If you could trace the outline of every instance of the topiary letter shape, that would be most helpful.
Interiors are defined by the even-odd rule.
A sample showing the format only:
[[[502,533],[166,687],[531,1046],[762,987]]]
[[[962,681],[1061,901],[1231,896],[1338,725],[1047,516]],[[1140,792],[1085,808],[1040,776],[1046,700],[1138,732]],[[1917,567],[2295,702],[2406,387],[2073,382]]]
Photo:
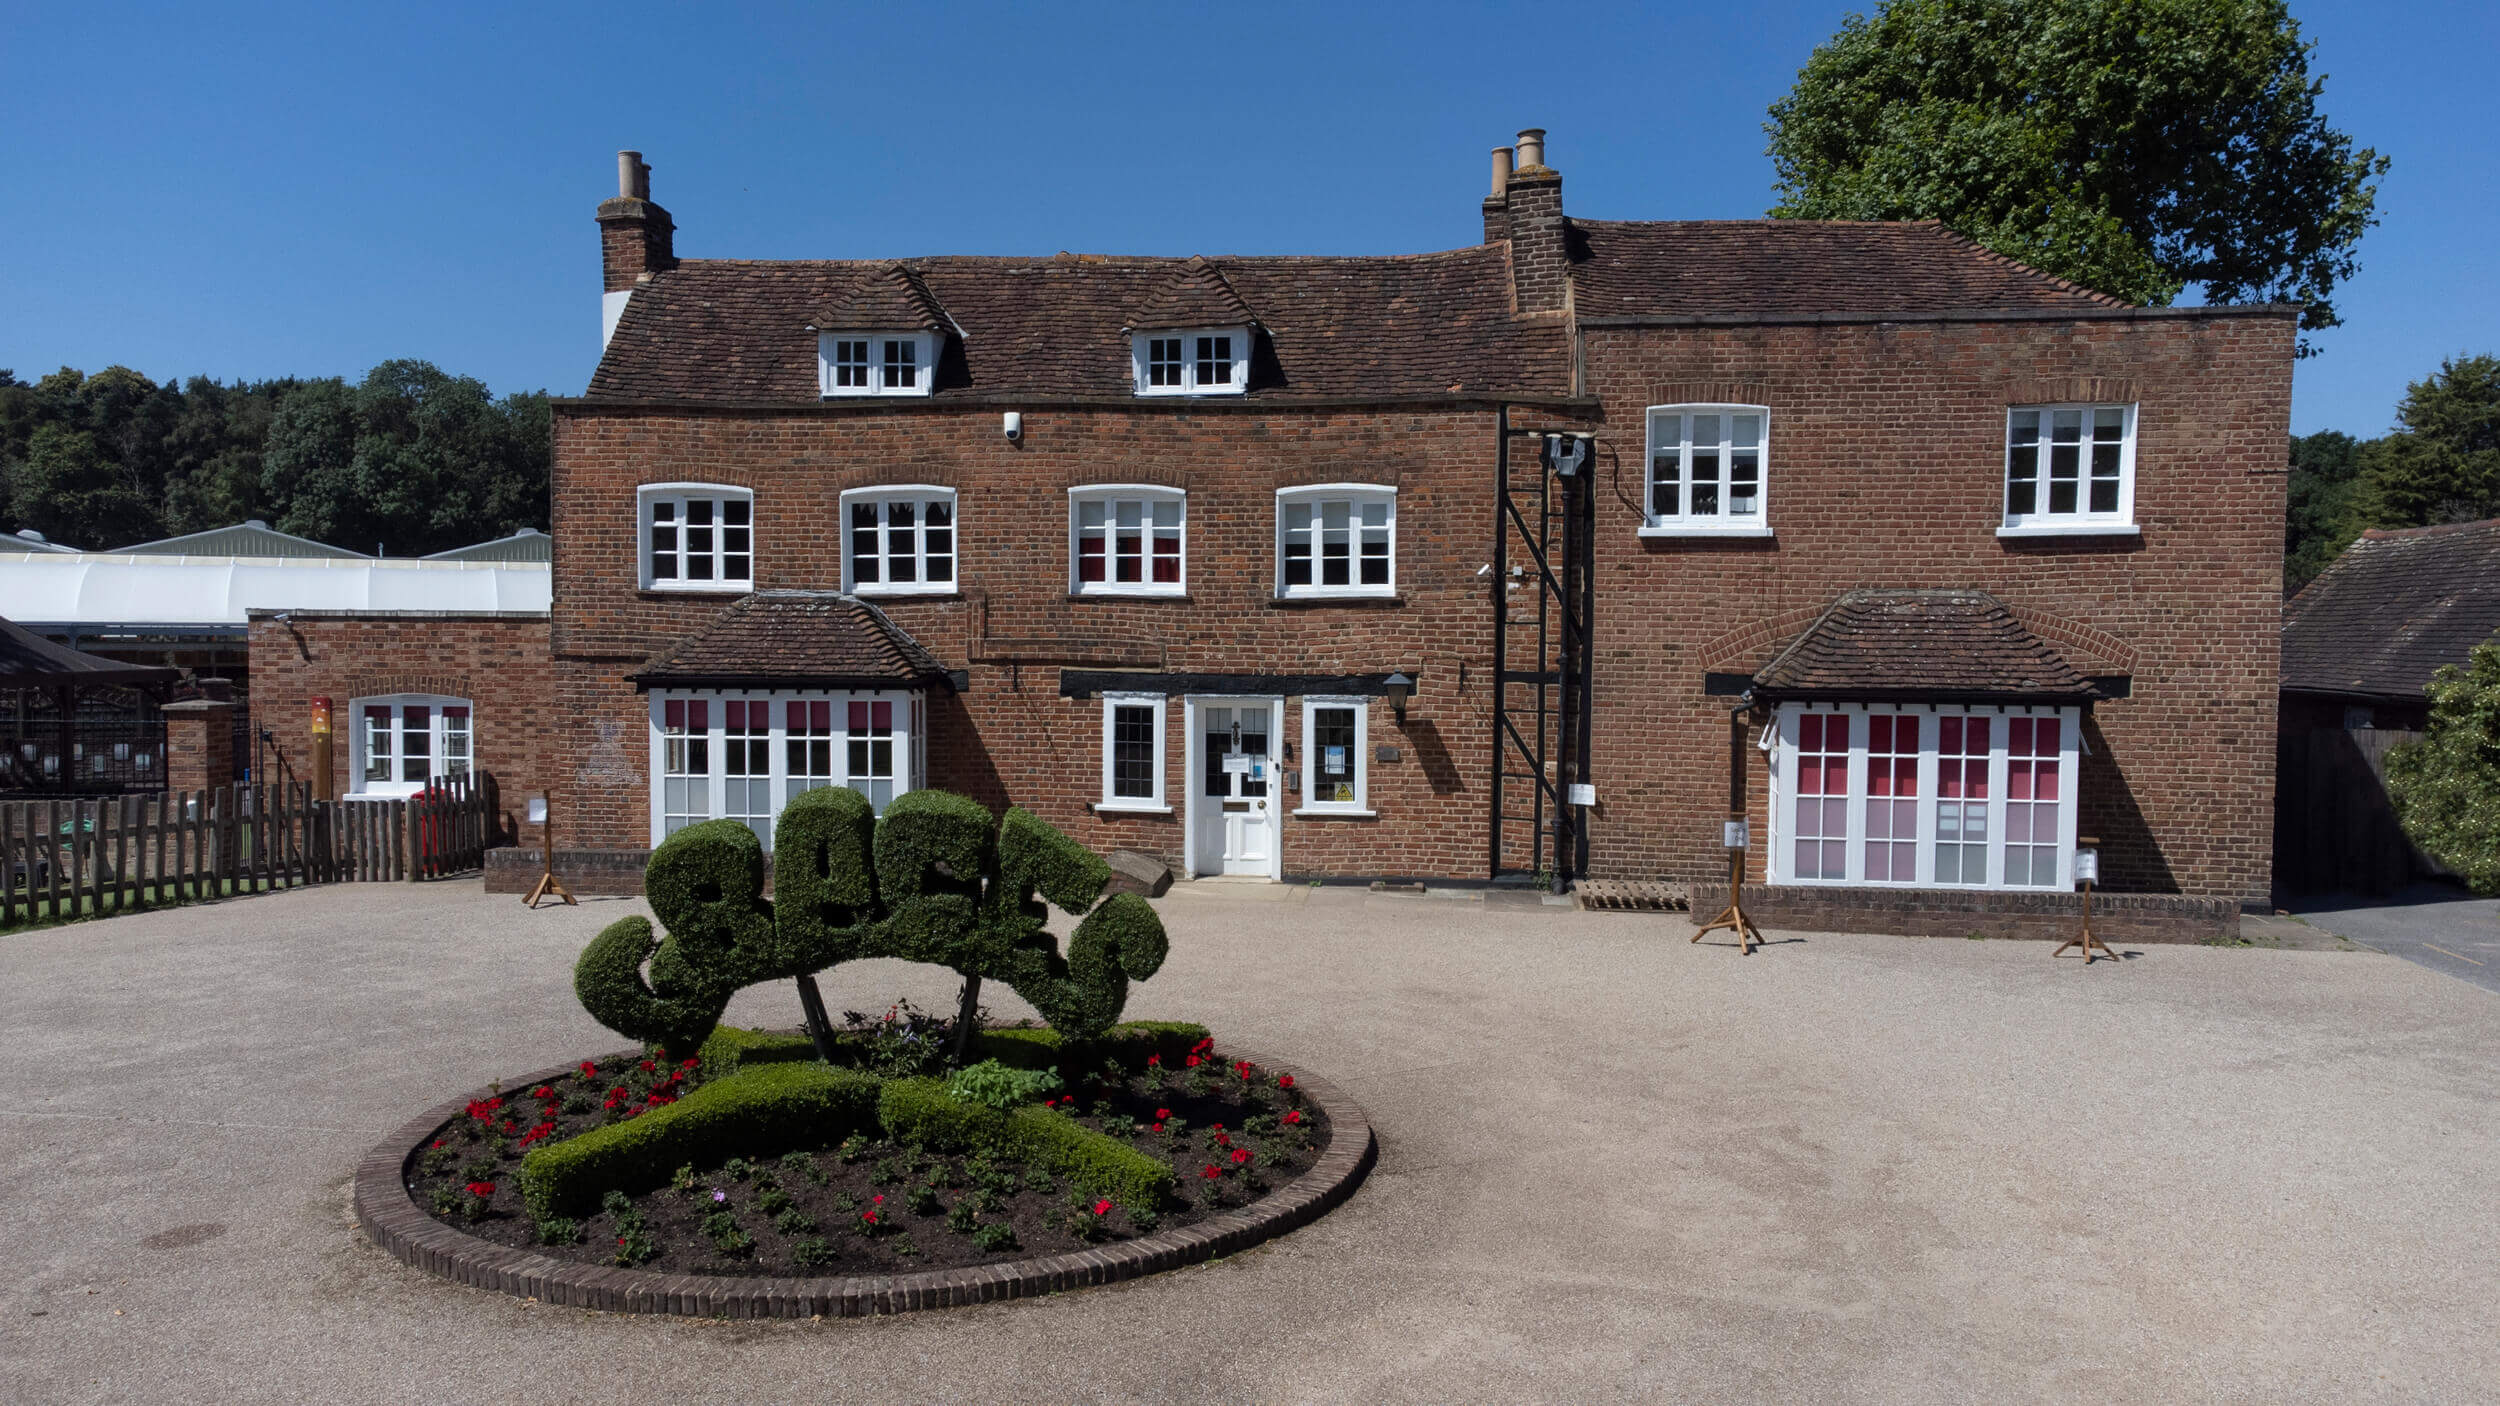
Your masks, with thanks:
[[[893,800],[881,821],[857,792],[829,787],[804,793],[785,809],[775,827],[774,900],[763,898],[763,848],[750,828],[732,819],[708,821],[677,831],[654,850],[644,878],[647,898],[667,936],[657,939],[651,921],[634,916],[610,925],[584,950],[576,966],[575,989],[586,1011],[618,1033],[688,1055],[710,1034],[736,990],[765,981],[802,977],[849,960],[887,956],[945,965],[966,976],[1004,981],[1067,1040],[1091,1039],[1120,1019],[1130,981],[1150,978],[1163,963],[1169,946],[1158,917],[1142,897],[1122,892],[1094,905],[1111,874],[1105,862],[1026,810],[1011,807],[997,826],[979,803],[943,791],[919,790]],[[1048,904],[1082,917],[1063,954],[1047,928]]]

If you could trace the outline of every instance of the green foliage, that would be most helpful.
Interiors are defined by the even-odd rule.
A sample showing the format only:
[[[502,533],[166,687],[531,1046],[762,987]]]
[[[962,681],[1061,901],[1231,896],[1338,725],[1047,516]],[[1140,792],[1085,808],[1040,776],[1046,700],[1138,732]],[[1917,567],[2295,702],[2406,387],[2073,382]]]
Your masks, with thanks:
[[[2477,895],[2500,895],[2500,641],[2475,646],[2465,667],[2443,666],[2428,687],[2429,716],[2423,740],[2393,749],[2388,756],[2388,781],[2404,828],[2422,850],[2462,877]]]
[[[521,1167],[523,1201],[535,1221],[577,1213],[611,1191],[644,1191],[667,1183],[673,1167],[724,1155],[768,1157],[795,1147],[815,1147],[871,1124],[876,1115],[878,1082],[871,1076],[816,1064],[768,1063],[704,1084],[677,1102],[527,1153]]]
[[[548,524],[551,411],[544,392],[492,397],[475,378],[449,376],[422,360],[378,365],[356,386],[336,378],[224,384],[204,378],[159,383],[119,365],[90,376],[67,367],[29,387],[0,372],[0,477],[12,529],[28,526],[71,545],[102,549],[264,517],[285,529],[365,552],[383,544],[392,555],[419,555]]]
[[[992,1059],[955,1071],[946,1081],[947,1092],[953,1097],[1003,1111],[1022,1104],[1035,1103],[1065,1087],[1054,1071],[1012,1068]]]
[[[2363,466],[2365,443],[2339,431],[2323,431],[2290,440],[2285,533],[2284,590],[2294,593],[2324,570],[2350,541],[2343,529]]]
[[[2365,527],[2392,528],[2479,520],[2500,515],[2500,356],[2482,355],[2444,360],[2438,373],[2411,384],[2396,413],[2398,430],[2366,446],[2358,482],[2346,515],[2347,541]]]
[[[1159,1204],[1173,1184],[1171,1166],[1090,1130],[1054,1110],[1027,1105],[1006,1112],[951,1097],[937,1080],[888,1080],[879,1097],[879,1116],[890,1139],[941,1153],[984,1153],[994,1157],[1027,1162],[1065,1176],[1074,1187],[1128,1204]]]
[[[792,800],[776,825],[773,903],[762,898],[762,845],[743,823],[721,819],[690,826],[665,838],[646,868],[645,894],[667,937],[642,918],[623,918],[596,937],[577,961],[575,989],[586,1010],[612,1030],[677,1051],[701,1044],[736,990],[766,980],[803,976],[851,959],[890,957],[948,965],[964,976],[1003,980],[1066,1037],[1089,1040],[1113,1025],[1125,1004],[1128,984],[1159,971],[1169,945],[1153,908],[1134,894],[1117,894],[1086,912],[1108,878],[1108,866],[1044,822],[1014,809],[995,831],[987,811],[969,799],[927,789],[897,797],[879,821],[855,792],[824,787]],[[1038,897],[1082,917],[1061,955]]]
[[[976,1247],[986,1252],[994,1253],[1018,1249],[1018,1239],[1012,1226],[1002,1222],[982,1225],[972,1232],[972,1240]]]
[[[2305,303],[2304,328],[2337,326],[2331,294],[2356,271],[2355,244],[2375,219],[2376,182],[2389,162],[2326,124],[2301,33],[2282,0],[1883,0],[1872,16],[1854,15],[1812,57],[1767,124],[1781,199],[1773,216],[1828,219],[1935,218],[2006,256],[2131,301],[2164,306],[2195,284],[2212,304],[2261,300]]]

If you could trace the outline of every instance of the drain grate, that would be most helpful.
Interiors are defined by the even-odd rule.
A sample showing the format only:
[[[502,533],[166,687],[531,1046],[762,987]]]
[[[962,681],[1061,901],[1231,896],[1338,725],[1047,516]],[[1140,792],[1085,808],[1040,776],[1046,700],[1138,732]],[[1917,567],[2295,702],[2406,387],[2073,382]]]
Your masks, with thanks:
[[[1584,909],[1604,911],[1684,911],[1689,909],[1689,893],[1686,884],[1659,880],[1650,881],[1628,880],[1582,879],[1574,882],[1573,891]]]

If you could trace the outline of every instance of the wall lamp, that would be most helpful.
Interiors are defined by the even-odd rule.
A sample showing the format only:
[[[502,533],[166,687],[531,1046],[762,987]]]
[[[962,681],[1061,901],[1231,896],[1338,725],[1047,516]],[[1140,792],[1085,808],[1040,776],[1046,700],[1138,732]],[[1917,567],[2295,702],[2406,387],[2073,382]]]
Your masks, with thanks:
[[[1384,682],[1384,695],[1397,715],[1403,719],[1414,687],[1414,680],[1402,672],[1391,674]]]

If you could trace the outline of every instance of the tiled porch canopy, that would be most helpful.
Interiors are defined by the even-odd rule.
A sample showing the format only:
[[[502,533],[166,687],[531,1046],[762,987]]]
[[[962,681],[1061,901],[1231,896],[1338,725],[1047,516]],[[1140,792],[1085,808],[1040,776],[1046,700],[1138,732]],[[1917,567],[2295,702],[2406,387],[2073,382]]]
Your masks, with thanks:
[[[843,689],[955,687],[954,680],[939,661],[870,603],[837,592],[761,591],[737,600],[702,628],[628,678],[638,689]]]
[[[1755,697],[1766,702],[1799,699],[1890,701],[2082,704],[2106,695],[2050,645],[2022,625],[1994,596],[1975,590],[1866,590],[1844,592],[1824,614],[1753,676]]]

